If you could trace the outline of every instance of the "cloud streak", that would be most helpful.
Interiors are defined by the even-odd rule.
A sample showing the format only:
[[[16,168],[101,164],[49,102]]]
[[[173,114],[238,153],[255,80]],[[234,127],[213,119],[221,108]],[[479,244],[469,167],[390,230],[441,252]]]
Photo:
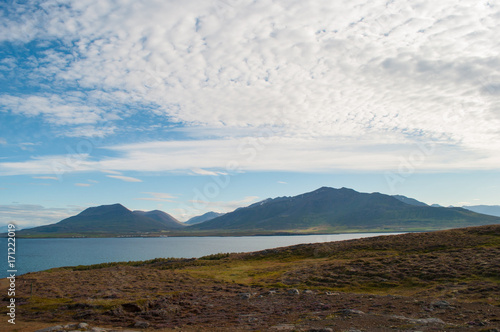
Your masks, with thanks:
[[[38,226],[57,222],[61,220],[81,212],[82,208],[78,207],[54,208],[49,208],[38,205],[28,204],[14,204],[10,205],[0,205],[0,225],[6,225],[10,223],[13,223],[20,228],[25,228]]]
[[[493,170],[498,168],[500,157],[489,150],[463,150],[450,144],[430,142],[402,142],[398,144],[387,141],[372,141],[340,142],[334,139],[271,138],[267,137],[260,140],[254,137],[247,137],[234,140],[225,139],[213,140],[181,141],[163,141],[131,144],[108,147],[116,156],[93,160],[86,155],[75,161],[68,160],[66,156],[52,156],[35,158],[24,162],[8,162],[0,163],[0,172],[5,175],[38,174],[62,174],[76,172],[91,172],[97,170],[108,173],[107,177],[128,182],[143,182],[139,179],[122,175],[122,172],[180,172],[210,176],[225,176],[229,173],[245,171],[289,171],[312,172],[349,171],[391,171],[411,162],[416,171],[431,172],[451,170]]]
[[[149,192],[144,192],[144,194],[147,194],[151,196],[152,197],[148,197],[136,198],[136,200],[154,201],[161,202],[174,202],[174,200],[176,197],[172,195],[167,193]]]
[[[142,180],[132,177],[125,176],[119,175],[107,175],[107,177],[121,180],[127,182],[142,182]]]

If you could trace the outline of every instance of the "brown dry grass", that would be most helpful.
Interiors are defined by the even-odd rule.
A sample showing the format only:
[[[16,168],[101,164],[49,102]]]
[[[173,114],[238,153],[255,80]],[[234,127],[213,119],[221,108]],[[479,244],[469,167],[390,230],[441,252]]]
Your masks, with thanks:
[[[296,329],[335,326],[340,330],[355,327],[371,331],[385,331],[392,326],[403,328],[409,322],[392,316],[403,316],[416,319],[434,317],[444,320],[452,331],[479,331],[488,328],[498,328],[500,320],[500,225],[427,233],[418,233],[327,243],[295,246],[244,254],[218,255],[195,260],[156,260],[145,262],[103,265],[90,267],[66,268],[23,275],[18,280],[18,315],[23,323],[47,325],[62,321],[85,321],[95,325],[131,326],[137,321],[146,321],[156,328],[168,330],[174,328],[212,330],[265,330],[280,324],[292,324]],[[449,309],[432,308],[432,301],[443,299],[453,304]],[[444,329],[433,324],[421,326],[411,323],[411,327],[423,331]],[[288,288],[309,289],[314,294],[288,295]],[[363,310],[366,315],[343,315],[343,309]],[[251,299],[240,299],[239,293],[252,293]],[[30,284],[33,284],[34,296],[30,297]],[[268,294],[271,289],[277,290],[274,295]]]

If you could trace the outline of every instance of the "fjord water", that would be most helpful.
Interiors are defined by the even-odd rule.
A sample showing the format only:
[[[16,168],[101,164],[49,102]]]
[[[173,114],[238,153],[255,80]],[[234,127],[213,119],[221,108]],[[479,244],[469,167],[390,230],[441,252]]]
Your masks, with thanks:
[[[170,237],[148,238],[65,238],[43,239],[16,239],[16,255],[15,253],[17,275],[44,270],[57,267],[98,264],[108,262],[131,261],[147,260],[155,258],[196,258],[210,254],[234,252],[247,252],[306,243],[314,243],[336,241],[383,235],[393,235],[397,233],[356,233],[352,234],[315,235],[285,236],[258,236],[236,237]],[[7,254],[1,265],[5,268],[0,271],[0,278],[7,278]],[[0,238],[0,247],[7,251],[7,238]]]

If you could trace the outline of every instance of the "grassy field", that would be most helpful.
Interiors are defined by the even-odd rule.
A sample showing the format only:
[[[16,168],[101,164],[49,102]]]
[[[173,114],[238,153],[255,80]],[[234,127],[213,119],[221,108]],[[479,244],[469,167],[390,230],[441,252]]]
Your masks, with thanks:
[[[438,318],[447,324],[451,331],[487,331],[486,327],[497,328],[500,320],[500,225],[422,233],[412,233],[336,242],[302,245],[241,254],[218,254],[195,259],[156,259],[142,262],[114,263],[53,269],[48,271],[26,274],[18,279],[18,292],[19,314],[22,320],[40,322],[92,321],[100,324],[118,326],[132,326],[139,321],[146,321],[151,327],[167,329],[197,327],[207,330],[223,327],[229,330],[264,330],[280,324],[292,324],[297,329],[331,326],[363,328],[367,331],[384,331],[388,327],[387,316],[399,316],[404,322],[391,322],[392,326],[402,326],[412,319],[416,322],[420,319]],[[439,300],[445,301],[450,304],[448,309],[432,309],[432,303]],[[340,312],[347,309],[362,311],[363,315],[351,315],[348,320]],[[415,325],[422,331],[444,328],[432,325]],[[255,320],[241,319],[242,315],[257,315]],[[298,289],[297,302],[289,292]],[[0,313],[6,314],[5,298]]]

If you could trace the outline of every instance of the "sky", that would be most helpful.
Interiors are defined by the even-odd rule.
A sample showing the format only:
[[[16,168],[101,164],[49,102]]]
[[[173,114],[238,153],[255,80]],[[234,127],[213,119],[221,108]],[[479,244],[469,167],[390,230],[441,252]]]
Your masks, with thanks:
[[[21,228],[54,223],[92,206],[120,203],[132,210],[163,210],[182,221],[208,211],[228,212],[269,197],[298,195],[325,186],[408,196],[430,204],[455,205],[500,204],[500,47],[500,3],[496,1],[419,1],[337,0],[333,1],[223,0],[52,0],[42,1],[0,1],[0,226],[13,222]]]

